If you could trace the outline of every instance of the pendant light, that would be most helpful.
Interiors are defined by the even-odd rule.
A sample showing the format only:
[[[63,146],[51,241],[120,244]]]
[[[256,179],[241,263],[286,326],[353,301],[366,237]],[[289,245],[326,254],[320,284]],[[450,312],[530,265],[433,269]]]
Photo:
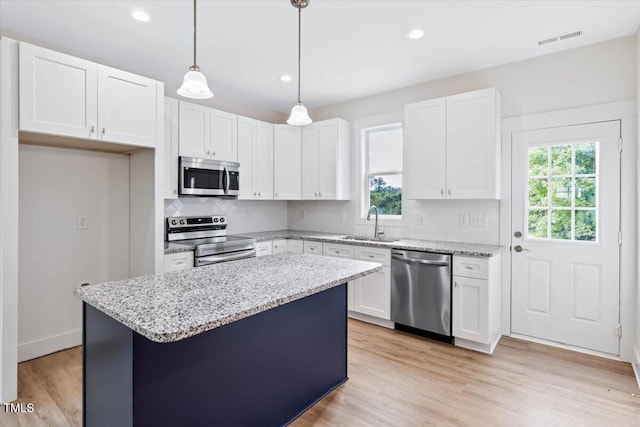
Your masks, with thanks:
[[[185,75],[181,86],[177,91],[178,94],[186,98],[201,99],[207,99],[213,97],[213,94],[210,90],[207,83],[207,79],[196,64],[196,46],[197,24],[196,19],[197,15],[196,4],[196,0],[193,0],[193,27],[194,31],[193,36],[193,64]]]
[[[292,109],[291,114],[287,122],[289,125],[302,126],[307,125],[312,123],[312,119],[310,118],[307,110],[302,103],[300,94],[301,80],[301,10],[309,5],[309,0],[291,0],[291,5],[298,9],[298,97],[297,102]]]

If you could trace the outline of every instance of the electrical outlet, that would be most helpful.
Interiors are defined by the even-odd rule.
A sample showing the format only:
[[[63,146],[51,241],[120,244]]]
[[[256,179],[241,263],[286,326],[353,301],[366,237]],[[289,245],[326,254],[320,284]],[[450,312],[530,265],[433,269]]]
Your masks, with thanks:
[[[424,216],[419,214],[415,216],[415,224],[420,225],[422,225],[424,222]]]
[[[346,212],[344,211],[342,211],[341,216],[341,221],[344,221],[342,222],[346,221]]]
[[[468,226],[469,224],[469,215],[465,214],[461,214],[459,217],[459,225],[462,226]]]
[[[308,214],[308,212],[305,208],[302,212],[302,219],[306,219],[306,218]]]
[[[252,220],[252,211],[248,210],[247,212],[246,210],[246,218],[248,221]]]
[[[88,229],[88,219],[86,215],[78,215],[76,225],[78,230],[84,230]]]
[[[488,221],[487,214],[469,214],[469,225],[475,227],[487,227],[488,225]]]

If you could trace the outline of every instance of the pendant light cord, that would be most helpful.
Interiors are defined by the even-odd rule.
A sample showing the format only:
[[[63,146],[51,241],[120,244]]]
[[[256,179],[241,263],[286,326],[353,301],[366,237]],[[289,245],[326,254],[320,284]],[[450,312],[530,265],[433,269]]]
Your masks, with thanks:
[[[302,8],[298,6],[298,63],[298,104],[301,104],[300,94],[301,92],[301,12]]]
[[[197,40],[196,42],[197,28],[197,18],[196,20],[197,15],[196,4],[196,0],[194,0],[193,11],[194,30],[193,39],[194,52],[193,55],[193,66],[197,68],[196,55],[196,50],[197,52],[196,46]]]

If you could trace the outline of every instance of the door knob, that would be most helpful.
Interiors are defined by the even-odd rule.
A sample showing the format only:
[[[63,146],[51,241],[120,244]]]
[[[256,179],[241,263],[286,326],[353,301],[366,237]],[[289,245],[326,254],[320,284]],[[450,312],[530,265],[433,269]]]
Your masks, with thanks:
[[[523,251],[528,251],[530,250],[522,247],[523,246],[518,245],[517,244],[514,248],[515,251],[519,253]]]

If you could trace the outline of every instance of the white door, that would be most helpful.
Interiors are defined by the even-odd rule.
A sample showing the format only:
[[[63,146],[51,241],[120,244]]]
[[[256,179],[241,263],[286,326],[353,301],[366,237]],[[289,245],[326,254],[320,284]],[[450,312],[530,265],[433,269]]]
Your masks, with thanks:
[[[178,197],[178,133],[179,101],[173,98],[165,97],[164,100],[164,146],[165,150],[164,155],[165,159],[164,172],[165,187],[164,194],[165,199],[174,199]]]
[[[182,101],[179,101],[179,152],[180,156],[200,158],[210,158],[211,134],[211,119],[210,108],[203,106]]]
[[[619,340],[616,329],[619,321],[619,259],[620,155],[618,147],[620,132],[620,121],[605,122],[513,133],[512,264],[512,332],[520,334],[612,354],[619,354]]]
[[[318,191],[319,145],[319,125],[315,123],[302,128],[301,164],[302,182],[302,199],[310,200],[314,200],[318,198]]]
[[[255,189],[255,179],[254,174],[256,158],[255,158],[256,132],[256,120],[244,117],[238,117],[238,161],[240,164],[240,192],[238,198],[248,200],[257,198],[257,193]]]
[[[285,125],[274,125],[274,199],[279,200],[301,200],[301,131],[300,127]]]
[[[335,200],[337,196],[337,178],[338,156],[338,119],[323,121],[318,123],[319,130],[318,147],[317,173],[318,187],[318,198],[326,200]]]
[[[255,148],[254,153],[254,176],[255,190],[257,190],[257,198],[265,200],[273,200],[273,184],[274,180],[273,169],[273,165],[274,129],[274,125],[266,122],[257,121],[256,130]]]
[[[405,118],[403,130],[403,196],[407,199],[440,199],[446,197],[446,97],[412,104],[405,105]]]
[[[156,147],[157,119],[156,81],[150,79],[109,67],[98,65],[98,115],[99,139],[108,142],[113,142],[145,147]]]
[[[20,130],[25,131],[89,139],[97,139],[97,64],[53,51],[24,43],[20,43],[20,62],[19,83],[20,103],[19,110]]]
[[[211,152],[212,158],[223,161],[238,162],[237,143],[237,115],[214,109],[211,112]]]

